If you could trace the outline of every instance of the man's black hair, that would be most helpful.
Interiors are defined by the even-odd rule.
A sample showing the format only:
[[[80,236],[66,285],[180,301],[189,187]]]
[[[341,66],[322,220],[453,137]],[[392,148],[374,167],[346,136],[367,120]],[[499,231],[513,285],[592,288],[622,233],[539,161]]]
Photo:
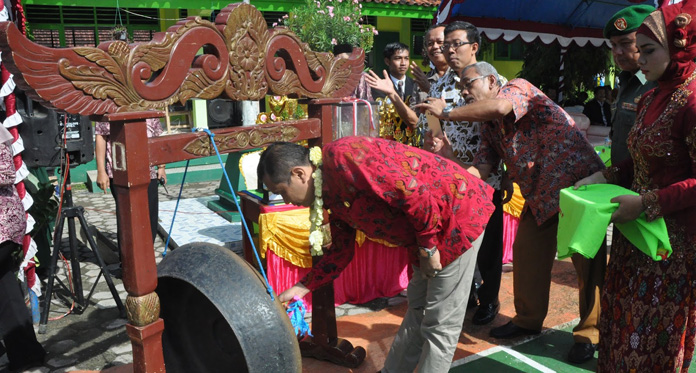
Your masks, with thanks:
[[[430,63],[429,57],[427,51],[428,46],[424,36],[424,38],[422,54],[423,59],[421,63],[423,67],[427,67],[431,64]],[[424,35],[426,35],[435,28],[446,27],[446,24],[442,23],[432,25],[425,31]]]
[[[481,43],[481,36],[479,30],[472,24],[468,22],[462,21],[456,21],[449,24],[445,27],[444,34],[446,38],[449,33],[459,30],[465,30],[467,34],[467,41],[472,42],[476,42],[480,47]]]
[[[311,165],[309,158],[309,149],[297,144],[288,142],[276,142],[271,145],[261,154],[257,170],[258,179],[260,184],[267,175],[273,183],[289,183],[291,176],[291,171],[293,167]]]
[[[400,51],[404,50],[409,51],[409,47],[406,45],[400,42],[393,42],[391,43],[390,43],[385,46],[383,54],[384,58],[390,59],[394,54]]]
[[[425,31],[424,35],[428,33],[434,29],[436,28],[445,27],[448,25],[444,23],[438,23],[433,25],[432,25]],[[444,33],[444,30],[443,31]]]

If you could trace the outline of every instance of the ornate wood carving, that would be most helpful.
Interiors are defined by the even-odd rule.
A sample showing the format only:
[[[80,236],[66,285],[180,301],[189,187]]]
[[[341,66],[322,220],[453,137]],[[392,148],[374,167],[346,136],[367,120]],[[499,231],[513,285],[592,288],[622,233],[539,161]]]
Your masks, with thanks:
[[[225,153],[268,146],[274,141],[290,141],[295,142],[305,140],[315,143],[322,133],[321,121],[315,117],[310,119],[262,125],[238,127],[233,127],[215,130],[215,140],[221,154]],[[186,133],[156,137],[148,139],[150,154],[149,165],[161,164],[174,162],[206,156],[215,155],[214,150],[208,139],[208,135],[202,132]],[[248,138],[248,146],[242,146],[247,140]],[[329,126],[329,134],[333,133]]]
[[[291,141],[298,137],[300,130],[294,126],[288,125],[256,128],[254,127],[247,131],[240,131],[232,133],[214,136],[214,140],[220,153],[222,153],[250,148],[257,148],[276,141]],[[184,147],[184,151],[191,154],[203,157],[216,154],[210,142],[209,137],[205,136],[191,141]]]
[[[3,53],[3,62],[14,75],[18,86],[34,99],[46,105],[71,113],[87,115],[162,109],[176,102],[183,103],[191,98],[211,99],[220,96],[236,100],[258,100],[269,94],[316,98],[345,96],[351,93],[357,84],[363,67],[364,52],[357,48],[348,59],[337,59],[331,54],[312,51],[284,26],[268,30],[264,19],[258,9],[248,4],[238,3],[229,5],[219,13],[214,24],[199,17],[190,17],[159,33],[150,42],[130,44],[120,41],[105,42],[96,47],[78,47],[59,49],[48,48],[31,42],[22,35],[12,22],[0,23],[0,49]],[[204,54],[196,55],[202,47]]]
[[[139,297],[129,295],[126,299],[126,309],[129,323],[135,326],[144,326],[153,323],[159,318],[160,312],[160,301],[157,293],[153,292]]]

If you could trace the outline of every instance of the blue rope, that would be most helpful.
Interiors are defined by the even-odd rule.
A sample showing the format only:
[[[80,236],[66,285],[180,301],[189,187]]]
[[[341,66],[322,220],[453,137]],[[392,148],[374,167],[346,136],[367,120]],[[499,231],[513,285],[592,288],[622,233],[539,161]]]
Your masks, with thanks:
[[[238,211],[241,213],[241,209],[227,172],[214,139],[215,134],[208,129],[204,128],[198,128],[199,131],[203,131],[207,133],[214,148],[229,188]],[[261,261],[250,231],[245,219],[243,217],[241,221],[253,250],[258,264],[259,269],[263,277],[267,287],[267,291],[271,298],[271,300],[274,300],[273,289],[268,280]]]
[[[171,224],[169,229],[168,234],[163,253],[162,252],[162,257],[166,256],[167,251],[171,237],[171,235],[173,228],[177,211],[178,211],[179,203],[180,202],[184,184],[189,166],[190,160],[187,160],[184,173],[182,179],[178,196],[177,200],[173,214]]]

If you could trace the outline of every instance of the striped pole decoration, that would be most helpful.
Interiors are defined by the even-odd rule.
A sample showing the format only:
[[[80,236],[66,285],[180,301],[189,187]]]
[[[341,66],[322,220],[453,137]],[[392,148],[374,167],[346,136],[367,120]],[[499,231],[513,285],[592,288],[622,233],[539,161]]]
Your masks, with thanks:
[[[557,98],[553,98],[556,102],[561,103],[563,99],[563,95],[565,88],[564,74],[565,64],[565,59],[567,52],[567,48],[562,47],[560,53],[560,61],[559,76],[557,93],[558,97]]]

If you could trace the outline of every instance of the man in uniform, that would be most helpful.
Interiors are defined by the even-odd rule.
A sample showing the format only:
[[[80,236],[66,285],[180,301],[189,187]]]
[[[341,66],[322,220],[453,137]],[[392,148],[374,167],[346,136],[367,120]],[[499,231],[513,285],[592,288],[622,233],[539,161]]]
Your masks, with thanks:
[[[656,86],[654,82],[647,82],[638,65],[639,52],[636,46],[636,31],[646,17],[655,9],[648,5],[634,5],[623,9],[616,13],[606,24],[604,30],[604,37],[610,40],[612,48],[612,55],[615,63],[622,71],[619,75],[619,93],[615,103],[615,111],[612,122],[611,144],[611,164],[617,164],[630,157],[626,143],[629,131],[633,127],[636,117],[637,104],[643,94]]]

